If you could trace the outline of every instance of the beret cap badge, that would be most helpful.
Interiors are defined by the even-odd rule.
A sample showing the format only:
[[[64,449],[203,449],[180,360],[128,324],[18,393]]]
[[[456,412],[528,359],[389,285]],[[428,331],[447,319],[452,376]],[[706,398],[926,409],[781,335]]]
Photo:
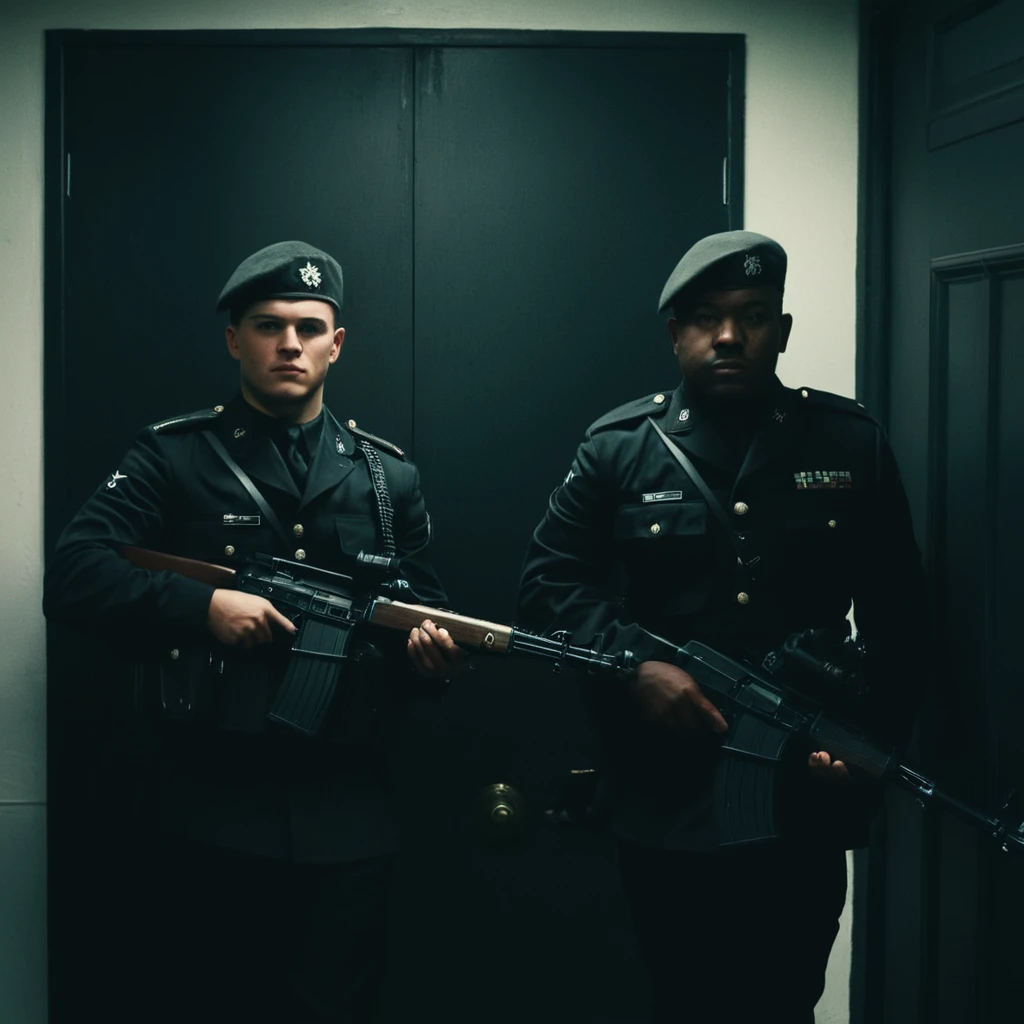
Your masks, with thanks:
[[[773,287],[783,294],[787,264],[786,252],[779,243],[764,235],[742,229],[705,236],[690,247],[676,266],[662,290],[658,307],[660,312],[703,291],[740,290],[755,287]]]
[[[243,309],[254,303],[273,299],[300,300],[312,298],[329,303],[338,311],[342,310],[343,290],[342,268],[333,256],[298,239],[271,244],[250,255],[239,264],[222,290],[217,302],[217,309]]]
[[[321,275],[318,267],[308,261],[305,267],[300,268],[299,274],[304,284],[311,288],[319,288],[321,281]]]

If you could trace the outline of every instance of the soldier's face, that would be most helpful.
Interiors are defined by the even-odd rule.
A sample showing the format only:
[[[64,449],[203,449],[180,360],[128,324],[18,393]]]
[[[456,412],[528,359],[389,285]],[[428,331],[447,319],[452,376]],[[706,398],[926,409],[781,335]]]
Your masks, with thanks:
[[[781,313],[780,294],[774,288],[762,287],[749,289],[705,292],[688,304],[684,315],[669,320],[669,334],[682,374],[692,392],[706,399],[716,401],[742,401],[752,399],[766,392],[774,374],[778,356],[786,347],[792,325],[791,315]]]
[[[344,329],[334,327],[334,309],[330,304],[317,300],[290,300],[276,299],[255,303],[247,309],[238,325],[229,325],[225,331],[229,353],[240,363],[243,394],[270,412],[280,407],[295,407],[319,398],[329,366],[337,359],[344,336]]]

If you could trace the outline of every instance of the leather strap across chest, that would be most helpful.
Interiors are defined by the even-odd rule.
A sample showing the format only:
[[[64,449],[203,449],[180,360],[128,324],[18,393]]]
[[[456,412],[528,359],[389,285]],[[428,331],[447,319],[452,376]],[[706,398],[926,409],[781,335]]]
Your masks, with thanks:
[[[667,435],[653,418],[646,417],[669,452],[682,468],[701,494],[710,510],[724,528],[741,564],[746,568],[751,568],[761,559],[755,555],[751,556],[749,552],[745,550],[732,521],[699,472],[685,453]]]
[[[276,514],[251,479],[232,457],[219,439],[210,431],[203,431],[202,435],[220,458],[237,479],[256,504],[265,518],[286,546],[290,548],[292,543],[292,538],[285,530]]]
[[[389,558],[395,555],[395,545],[393,529],[394,512],[381,460],[373,446],[368,443],[360,442],[358,446],[367,460],[371,482],[374,492],[384,555]],[[254,483],[212,431],[203,431],[202,435],[221,460],[239,481],[286,547],[292,547],[292,537],[284,528],[279,518]]]

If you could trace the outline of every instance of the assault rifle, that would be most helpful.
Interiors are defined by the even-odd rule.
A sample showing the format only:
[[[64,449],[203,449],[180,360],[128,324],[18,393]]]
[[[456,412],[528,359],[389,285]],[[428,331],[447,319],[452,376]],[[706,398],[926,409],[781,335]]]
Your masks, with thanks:
[[[400,594],[409,584],[394,578],[399,560],[361,553],[356,559],[363,580],[292,561],[261,555],[237,569],[125,545],[121,553],[136,566],[154,571],[169,570],[216,587],[229,588],[264,597],[298,626],[285,674],[266,717],[276,724],[306,736],[316,736],[327,717],[346,662],[360,656],[359,626],[374,626],[407,632],[428,618],[448,631],[454,642],[470,650],[509,654],[532,654],[593,670],[628,673],[634,668],[632,654],[611,655],[572,645],[566,632],[542,636],[509,626],[461,615],[449,611],[398,600],[379,592],[386,589]]]
[[[923,806],[946,808],[985,832],[1005,851],[1024,853],[1024,825],[985,814],[938,789],[934,782],[899,761],[896,750],[875,740],[835,708],[854,707],[866,688],[859,669],[822,654],[818,630],[794,635],[757,668],[692,640],[676,650],[676,664],[692,675],[729,724],[716,766],[715,797],[720,843],[724,846],[765,842],[778,838],[777,802],[783,760],[819,749],[878,782],[888,781],[911,792]],[[299,626],[283,679],[268,713],[269,720],[301,734],[315,736],[326,718],[347,660],[357,656],[359,626],[407,631],[428,618],[447,630],[457,644],[475,651],[539,656],[597,673],[629,677],[636,669],[635,659],[629,650],[613,655],[600,650],[600,637],[592,647],[575,646],[565,631],[542,636],[518,628],[394,599],[377,591],[399,592],[408,585],[395,578],[397,560],[360,553],[356,565],[373,586],[359,585],[353,577],[261,554],[238,570],[134,547],[123,547],[123,555],[140,568],[172,571],[207,583],[264,597]]]
[[[913,794],[921,806],[947,809],[984,832],[1005,852],[1024,853],[1024,821],[1013,822],[987,814],[938,789],[934,782],[899,761],[897,750],[870,737],[853,717],[835,713],[835,707],[854,708],[866,694],[866,683],[855,661],[832,659],[813,647],[821,642],[822,630],[794,634],[778,651],[770,652],[759,669],[728,657],[693,640],[677,650],[676,664],[692,675],[729,724],[717,763],[715,785],[716,817],[721,845],[738,845],[772,840],[778,836],[776,809],[779,772],[783,759],[793,755],[795,747],[804,758],[811,751],[825,751],[870,780],[891,783]],[[1001,812],[1005,814],[1014,795],[1010,794]]]

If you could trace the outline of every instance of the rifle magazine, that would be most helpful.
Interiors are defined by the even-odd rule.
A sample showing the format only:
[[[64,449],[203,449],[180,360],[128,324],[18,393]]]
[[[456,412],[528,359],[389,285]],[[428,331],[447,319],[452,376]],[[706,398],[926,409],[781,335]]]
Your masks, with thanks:
[[[779,837],[776,822],[776,767],[774,763],[749,759],[723,752],[717,766],[715,784],[715,817],[720,846],[736,846],[769,841]]]
[[[267,716],[269,720],[305,735],[314,736],[318,733],[331,707],[344,660],[347,656],[352,629],[351,625],[339,625],[310,617],[303,620],[284,678]]]

